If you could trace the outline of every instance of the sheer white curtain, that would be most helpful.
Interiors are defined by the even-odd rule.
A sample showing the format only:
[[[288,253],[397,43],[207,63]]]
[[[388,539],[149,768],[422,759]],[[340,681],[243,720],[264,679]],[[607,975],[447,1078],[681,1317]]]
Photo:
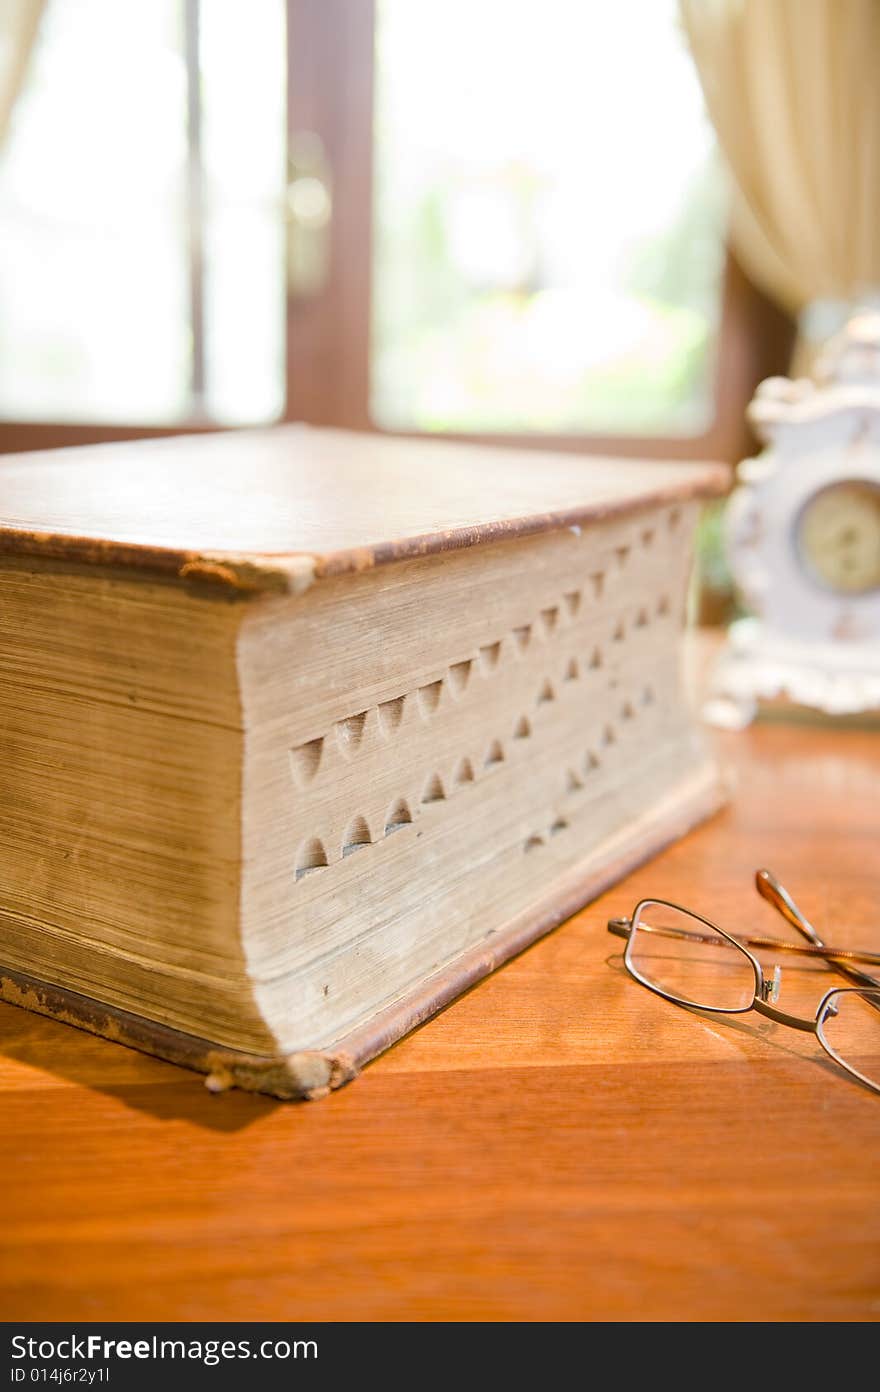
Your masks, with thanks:
[[[5,137],[16,100],[23,84],[31,52],[35,41],[46,0],[3,0],[0,4],[0,145]]]
[[[817,301],[850,303],[876,299],[880,293],[880,3],[876,0],[680,0],[682,17],[713,123],[734,178],[732,234],[737,254],[753,280],[789,311],[798,312]]]

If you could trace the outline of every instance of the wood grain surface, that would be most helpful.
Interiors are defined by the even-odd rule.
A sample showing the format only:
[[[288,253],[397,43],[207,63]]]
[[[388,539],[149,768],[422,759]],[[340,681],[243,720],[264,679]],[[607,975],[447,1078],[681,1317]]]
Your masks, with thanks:
[[[727,810],[633,875],[369,1067],[358,1082],[320,1103],[286,1104],[238,1093],[212,1098],[194,1075],[9,1006],[0,1006],[0,1093],[2,1100],[0,1227],[0,1319],[133,1319],[874,1321],[880,1312],[880,1099],[840,1073],[805,1036],[751,1016],[736,1022],[700,1017],[655,998],[628,978],[604,921],[648,893],[680,900],[734,928],[780,929],[752,886],[754,869],[766,864],[786,882],[818,927],[844,943],[880,947],[879,766],[876,732],[765,722],[742,734],[715,737],[737,784]]]

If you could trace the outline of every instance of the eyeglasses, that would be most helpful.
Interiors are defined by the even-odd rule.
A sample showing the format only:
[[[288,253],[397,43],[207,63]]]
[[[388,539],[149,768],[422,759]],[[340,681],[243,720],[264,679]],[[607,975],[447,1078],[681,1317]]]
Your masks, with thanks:
[[[732,934],[690,910],[663,900],[642,900],[629,918],[609,919],[608,931],[627,939],[623,962],[632,977],[652,991],[675,1004],[722,1014],[743,1014],[753,1009],[770,1020],[815,1035],[825,1052],[839,1065],[874,1091],[880,1092],[880,979],[862,970],[856,963],[880,965],[880,953],[841,948],[824,942],[777,879],[763,868],[756,873],[756,890],[808,941],[795,943],[764,936]],[[816,973],[831,969],[857,984],[847,987],[835,986],[825,992],[812,1019],[777,1009],[782,973],[778,955],[789,956],[787,983],[792,979],[795,994],[814,999]]]

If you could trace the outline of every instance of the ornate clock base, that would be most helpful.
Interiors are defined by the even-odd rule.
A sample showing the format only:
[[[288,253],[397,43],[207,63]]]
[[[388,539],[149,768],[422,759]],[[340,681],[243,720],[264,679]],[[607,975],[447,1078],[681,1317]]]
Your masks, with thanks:
[[[807,707],[834,717],[880,711],[880,642],[829,643],[798,641],[767,629],[758,619],[741,619],[731,626],[726,645],[713,672],[703,716],[709,723],[728,729],[742,729],[752,721],[762,703]]]

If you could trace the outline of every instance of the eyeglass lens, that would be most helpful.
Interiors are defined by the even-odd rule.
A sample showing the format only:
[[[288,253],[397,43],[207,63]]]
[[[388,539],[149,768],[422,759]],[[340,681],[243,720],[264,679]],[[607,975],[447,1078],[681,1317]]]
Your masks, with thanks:
[[[747,954],[702,919],[681,909],[653,901],[647,901],[640,905],[633,924],[628,952],[629,965],[644,982],[681,1003],[703,1008],[734,1012],[750,1009],[757,988],[755,970]]]
[[[875,1086],[880,1086],[880,990],[841,990],[832,993],[827,1000],[819,1021],[818,1034],[827,1051],[850,1071]]]

